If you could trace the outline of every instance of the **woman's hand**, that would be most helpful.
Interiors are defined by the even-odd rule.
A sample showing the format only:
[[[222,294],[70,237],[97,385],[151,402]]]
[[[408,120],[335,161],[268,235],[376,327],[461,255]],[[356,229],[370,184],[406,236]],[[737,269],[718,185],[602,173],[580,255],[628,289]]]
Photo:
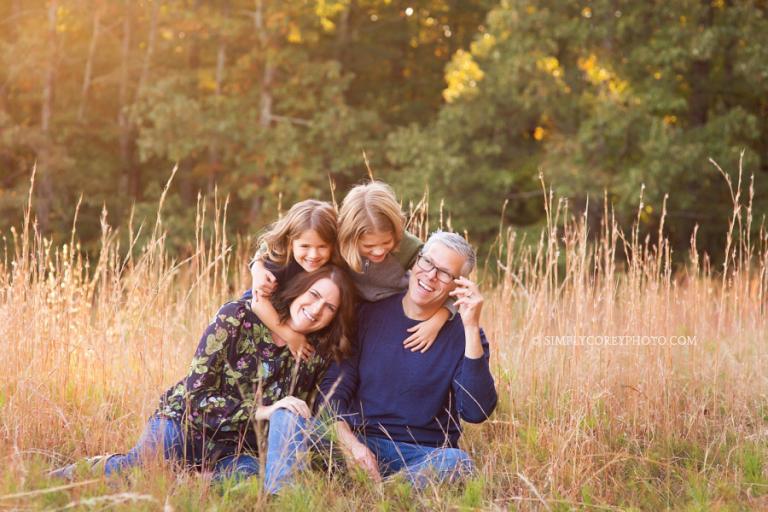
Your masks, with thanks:
[[[293,396],[288,396],[268,406],[259,406],[255,412],[254,417],[258,420],[268,420],[275,411],[282,408],[291,411],[297,415],[307,419],[311,417],[311,412],[305,401]]]

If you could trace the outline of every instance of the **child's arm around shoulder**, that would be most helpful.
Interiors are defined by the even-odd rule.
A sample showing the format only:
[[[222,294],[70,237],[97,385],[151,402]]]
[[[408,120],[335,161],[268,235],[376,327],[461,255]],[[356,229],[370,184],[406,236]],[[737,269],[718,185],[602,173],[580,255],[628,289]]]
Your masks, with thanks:
[[[409,270],[413,265],[419,252],[424,244],[420,239],[408,231],[404,231],[403,237],[397,250],[394,255],[405,270]]]
[[[440,331],[447,321],[451,319],[453,315],[445,305],[430,318],[408,329],[408,332],[413,333],[403,341],[404,348],[409,349],[413,352],[418,351],[422,353],[426,352],[432,345],[435,341]]]
[[[265,326],[278,336],[285,340],[293,356],[298,360],[305,360],[311,357],[314,352],[314,347],[307,341],[306,336],[293,330],[286,325],[280,323],[279,315],[269,299],[278,286],[278,282],[273,272],[267,269],[272,262],[257,260],[252,263],[251,268],[253,291],[250,307]]]

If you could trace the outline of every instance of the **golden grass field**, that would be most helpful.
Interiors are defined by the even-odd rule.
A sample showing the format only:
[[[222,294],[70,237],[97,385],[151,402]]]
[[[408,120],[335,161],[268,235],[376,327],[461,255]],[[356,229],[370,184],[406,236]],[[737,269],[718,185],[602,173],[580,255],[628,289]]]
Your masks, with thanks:
[[[198,210],[197,237],[185,259],[172,259],[165,248],[163,222],[115,231],[104,221],[99,257],[89,260],[80,249],[74,229],[69,244],[55,245],[37,235],[31,219],[6,236],[0,267],[0,437],[0,509],[113,510],[473,510],[768,510],[768,236],[763,228],[750,237],[752,193],[733,179],[734,210],[724,264],[713,268],[692,240],[687,266],[673,267],[662,229],[657,236],[641,239],[635,227],[605,222],[599,233],[587,233],[583,216],[547,193],[548,223],[537,240],[524,240],[505,226],[477,277],[485,287],[484,326],[492,342],[492,366],[500,396],[499,408],[485,424],[467,426],[462,445],[476,458],[481,475],[461,487],[435,486],[419,494],[397,479],[378,486],[357,475],[306,473],[298,486],[273,501],[261,496],[259,482],[211,487],[205,475],[174,472],[160,465],[116,479],[86,478],[70,483],[48,479],[46,471],[85,456],[127,450],[133,445],[163,390],[184,375],[203,328],[219,306],[248,287],[249,242],[225,238],[225,206]],[[423,215],[415,215],[414,231],[427,230]],[[577,345],[557,336],[584,336]]]

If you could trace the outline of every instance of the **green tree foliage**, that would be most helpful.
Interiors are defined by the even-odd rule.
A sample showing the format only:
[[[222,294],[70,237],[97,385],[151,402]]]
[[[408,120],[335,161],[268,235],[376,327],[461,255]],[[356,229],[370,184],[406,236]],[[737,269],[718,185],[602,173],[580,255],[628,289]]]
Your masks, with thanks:
[[[179,217],[178,226],[187,225],[191,236],[198,189],[212,197],[214,190],[230,195],[235,215],[234,230],[252,231],[275,218],[280,193],[285,203],[309,196],[327,195],[329,177],[364,173],[360,150],[374,140],[379,121],[375,110],[350,107],[344,96],[352,76],[327,54],[335,39],[327,16],[339,11],[330,3],[257,1],[136,1],[60,0],[56,2],[17,2],[3,6],[0,15],[6,24],[15,28],[2,34],[0,108],[3,228],[18,222],[34,161],[38,162],[35,204],[38,216],[44,201],[40,177],[51,178],[55,186],[53,209],[43,230],[55,236],[67,236],[79,195],[83,197],[79,221],[82,234],[95,239],[102,205],[107,204],[115,223],[123,222],[134,203],[142,217],[150,215],[175,162],[180,168],[168,199],[166,214]],[[49,130],[42,127],[45,79],[40,63],[52,65]],[[47,15],[53,13],[52,36],[48,33]]]
[[[543,216],[539,170],[578,210],[589,204],[593,228],[600,220],[604,189],[622,221],[635,219],[640,188],[645,183],[645,207],[640,216],[645,230],[657,230],[664,194],[669,192],[667,229],[678,247],[686,244],[695,223],[699,223],[699,246],[716,251],[731,207],[727,187],[707,159],[712,157],[728,170],[735,171],[740,150],[746,148],[744,171],[757,173],[755,219],[764,213],[768,163],[768,25],[765,1],[710,1],[634,2],[627,0],[562,1],[486,0],[299,0],[8,0],[0,8],[0,230],[19,223],[34,162],[38,162],[34,209],[44,232],[66,239],[80,198],[78,229],[83,241],[97,240],[102,209],[106,204],[112,224],[124,224],[130,211],[135,211],[134,225],[154,218],[157,201],[175,163],[180,165],[163,210],[178,247],[193,240],[193,221],[199,190],[209,198],[229,196],[230,230],[251,234],[276,217],[277,205],[308,197],[329,197],[329,177],[338,185],[337,196],[367,175],[361,153],[366,150],[376,177],[392,182],[406,201],[419,199],[428,185],[433,209],[443,208],[455,229],[469,231],[476,242],[490,241],[497,232],[502,205],[507,202],[505,222],[521,226],[538,224]]]
[[[531,199],[535,194],[537,169],[580,209],[590,201],[590,216],[595,224],[601,216],[604,189],[623,221],[628,222],[637,214],[638,196],[645,183],[645,207],[640,217],[646,230],[657,229],[664,195],[669,192],[667,227],[677,248],[686,245],[696,222],[700,225],[699,245],[712,249],[721,243],[731,207],[727,185],[708,160],[710,156],[731,172],[736,170],[741,149],[746,149],[744,171],[757,174],[757,217],[766,212],[765,203],[758,202],[768,189],[768,125],[768,66],[768,25],[765,2],[687,1],[665,2],[597,1],[581,2],[505,0],[492,10],[468,52],[457,52],[446,70],[445,106],[430,127],[406,127],[390,136],[388,159],[399,171],[404,190],[429,182],[434,194],[448,199],[449,210],[464,226],[492,230],[496,222],[489,208],[509,199],[508,220],[522,225],[541,217]]]

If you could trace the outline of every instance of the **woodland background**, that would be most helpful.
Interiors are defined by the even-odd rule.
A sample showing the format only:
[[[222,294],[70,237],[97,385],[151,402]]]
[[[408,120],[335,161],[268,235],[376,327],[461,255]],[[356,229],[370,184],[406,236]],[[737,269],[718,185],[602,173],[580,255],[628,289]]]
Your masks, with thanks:
[[[76,214],[78,235],[85,249],[98,247],[102,209],[106,206],[111,226],[133,223],[154,219],[158,199],[176,161],[180,166],[164,206],[171,251],[189,252],[193,240],[196,196],[229,198],[228,232],[254,234],[294,201],[310,197],[329,199],[332,180],[339,201],[348,188],[366,177],[364,150],[376,177],[391,183],[406,204],[418,201],[428,187],[432,212],[441,208],[455,230],[470,232],[475,242],[487,244],[498,232],[499,222],[539,232],[545,216],[539,170],[576,212],[587,211],[592,234],[601,223],[607,198],[619,223],[629,225],[639,214],[643,233],[658,231],[665,194],[669,193],[665,229],[673,248],[683,257],[695,225],[699,224],[697,246],[713,255],[722,253],[732,199],[709,157],[734,170],[743,148],[745,175],[755,174],[755,231],[767,209],[768,159],[768,1],[490,0],[290,0],[1,0],[0,5],[0,231],[20,225],[33,166],[37,161],[37,180],[33,206],[42,233],[61,242],[69,237]],[[642,185],[645,199],[637,212]]]
[[[339,510],[725,511],[768,510],[768,228],[764,222],[768,207],[768,1],[524,0],[306,0],[0,0],[0,341],[0,510]],[[482,317],[500,402],[491,418],[479,425],[466,425],[461,444],[477,463],[478,475],[463,486],[432,484],[422,493],[397,478],[379,486],[353,473],[304,471],[299,484],[272,501],[262,493],[259,479],[210,485],[209,476],[157,464],[111,480],[84,477],[67,484],[47,472],[88,456],[130,450],[156,406],[158,396],[188,371],[189,359],[212,312],[248,286],[252,236],[295,201],[311,197],[340,200],[350,186],[368,178],[363,151],[375,176],[393,184],[420,237],[436,226],[451,227],[485,249],[476,276],[487,298]],[[582,336],[692,339],[688,344],[556,345],[546,339]]]

